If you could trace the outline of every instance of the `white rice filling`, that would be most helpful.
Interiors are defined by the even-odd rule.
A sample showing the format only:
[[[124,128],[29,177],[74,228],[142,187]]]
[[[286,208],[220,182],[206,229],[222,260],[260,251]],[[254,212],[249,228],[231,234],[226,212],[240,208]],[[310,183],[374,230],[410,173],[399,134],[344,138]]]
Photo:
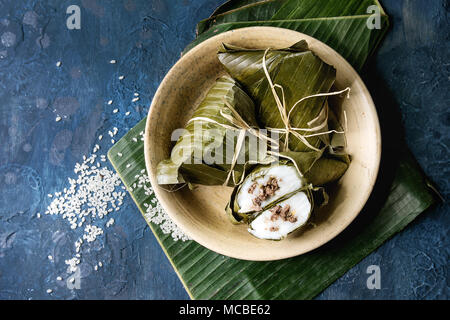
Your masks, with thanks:
[[[295,167],[286,165],[269,167],[265,170],[261,170],[259,178],[253,179],[249,178],[244,181],[240,190],[237,196],[237,201],[239,208],[239,213],[245,213],[255,211],[253,200],[259,195],[261,187],[267,184],[270,178],[273,177],[277,178],[279,188],[275,193],[275,195],[261,202],[261,208],[263,208],[269,204],[287,194],[294,192],[302,187],[302,181]],[[249,188],[256,182],[258,186],[254,189],[252,193],[248,193]]]
[[[283,208],[287,205],[291,206],[290,212],[297,220],[293,222],[286,221],[279,216],[275,221],[271,220],[273,213],[268,210],[261,213],[256,219],[252,221],[248,230],[251,234],[260,239],[275,240],[279,240],[285,238],[290,233],[297,229],[306,223],[309,218],[311,209],[311,204],[307,196],[304,192],[300,192],[287,199],[278,204]]]

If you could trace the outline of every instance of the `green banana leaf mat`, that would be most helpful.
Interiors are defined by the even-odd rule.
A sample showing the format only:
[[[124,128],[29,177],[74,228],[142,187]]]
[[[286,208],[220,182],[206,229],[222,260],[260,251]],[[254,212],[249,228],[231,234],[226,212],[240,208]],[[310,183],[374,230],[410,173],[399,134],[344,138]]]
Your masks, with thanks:
[[[423,174],[410,153],[405,147],[395,155],[395,161],[386,161],[386,155],[383,156],[379,177],[373,193],[366,206],[354,223],[335,239],[313,252],[289,259],[267,262],[256,262],[233,259],[213,252],[193,241],[175,241],[157,225],[146,220],[192,299],[311,299],[396,233],[400,231],[436,201],[434,189]],[[282,27],[302,32],[327,43],[348,60],[359,71],[377,46],[388,28],[388,18],[377,0],[352,0],[344,1],[322,0],[240,0],[227,2],[216,10],[211,18],[201,21],[197,27],[197,39],[185,50],[218,33],[242,27],[261,25]],[[143,119],[107,152],[109,159],[130,192],[140,211],[144,214],[146,205],[156,201],[152,196],[148,196],[140,189],[131,189],[137,181],[136,177],[145,168],[144,147],[139,135],[144,130],[146,119]],[[367,13],[370,6],[380,12],[380,28],[370,29],[366,24],[371,15]],[[382,166],[388,162],[388,169]],[[124,154],[119,158],[118,153]]]

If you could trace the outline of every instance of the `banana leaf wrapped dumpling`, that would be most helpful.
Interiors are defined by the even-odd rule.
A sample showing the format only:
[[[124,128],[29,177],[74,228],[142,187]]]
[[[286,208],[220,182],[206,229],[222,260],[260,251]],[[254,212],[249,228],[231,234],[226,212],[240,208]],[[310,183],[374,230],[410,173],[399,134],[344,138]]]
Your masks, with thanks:
[[[281,160],[268,165],[257,166],[232,193],[231,200],[227,206],[226,210],[232,222],[236,224],[245,223],[249,225],[248,231],[254,236],[261,239],[274,240],[280,240],[284,238],[290,233],[299,229],[305,225],[315,207],[325,205],[328,201],[328,196],[322,187],[313,186],[305,176],[301,176],[292,161]],[[314,167],[316,164],[309,162],[310,167]],[[303,170],[306,162],[301,163]]]
[[[159,185],[188,183],[206,185],[221,185],[225,183],[230,186],[234,186],[243,176],[244,172],[247,168],[249,158],[256,162],[264,162],[265,148],[262,153],[258,147],[256,152],[250,152],[249,139],[244,141],[237,157],[242,161],[235,161],[235,165],[231,168],[238,136],[242,131],[233,123],[234,117],[238,117],[251,127],[257,127],[254,103],[232,78],[224,76],[216,81],[196,110],[172,149],[170,158],[159,162],[157,169],[157,180]]]
[[[335,177],[341,175],[347,168],[347,164],[340,162],[342,164],[334,174],[324,174],[322,169],[328,160],[327,158],[323,158],[321,152],[290,152],[286,153],[281,153],[280,157],[287,158],[279,160],[267,165],[257,165],[252,170],[244,179],[242,183],[234,188],[229,202],[226,209],[233,223],[246,223],[256,213],[260,212],[270,207],[282,198],[308,186],[318,188],[327,183],[334,181]]]
[[[328,201],[328,196],[323,187],[314,186],[310,181],[325,181],[333,178],[328,176],[315,178],[316,173],[311,168],[322,167],[320,155],[307,155],[294,153],[298,161],[284,160],[267,165],[256,166],[238,187],[234,189],[226,210],[231,221],[235,224],[247,223],[249,227],[248,231],[254,236],[262,239],[281,240],[290,233],[304,226],[308,220],[314,207],[325,205]],[[298,165],[307,175],[301,176],[298,169]],[[308,158],[309,160],[300,161],[298,157]],[[347,170],[344,164],[340,170]]]

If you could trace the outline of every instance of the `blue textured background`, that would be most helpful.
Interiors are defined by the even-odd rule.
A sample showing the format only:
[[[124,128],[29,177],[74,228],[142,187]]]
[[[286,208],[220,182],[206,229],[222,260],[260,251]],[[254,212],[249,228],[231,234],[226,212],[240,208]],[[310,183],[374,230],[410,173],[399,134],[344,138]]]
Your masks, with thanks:
[[[70,0],[29,1],[0,0],[0,299],[9,299],[87,298],[164,299],[189,299],[180,281],[128,195],[121,210],[113,215],[117,222],[83,256],[81,266],[81,289],[69,290],[63,281],[56,281],[57,276],[67,277],[64,259],[70,258],[77,235],[63,219],[47,216],[37,219],[36,212],[43,212],[50,201],[46,195],[67,187],[67,175],[72,177],[74,164],[91,151],[100,133],[107,137],[101,144],[104,154],[110,145],[107,132],[114,126],[119,128],[118,138],[145,116],[154,93],[165,74],[178,59],[183,48],[193,39],[195,23],[208,16],[223,0]],[[369,80],[375,72],[379,82],[368,83],[375,96],[377,84],[388,88],[400,109],[408,143],[427,174],[436,184],[445,200],[449,198],[450,98],[449,14],[450,4],[448,0],[383,0],[383,4],[390,17],[393,26],[363,77]],[[448,269],[449,251],[448,229],[449,223],[449,204],[441,204],[426,212],[406,229],[360,263],[320,295],[319,299],[351,298],[384,299],[446,299],[450,298]],[[81,7],[81,30],[67,30],[65,9],[73,3]],[[382,290],[366,289],[366,268],[373,264],[380,265]],[[116,115],[106,103],[110,98],[120,110]],[[141,100],[134,104],[130,102],[135,91],[140,93]],[[105,266],[97,272],[92,268],[101,259]],[[57,114],[63,117],[62,122],[54,122]],[[117,65],[108,64],[110,59],[118,59]],[[62,61],[62,68],[55,67],[56,61]],[[47,259],[49,253],[55,257],[54,262]],[[131,111],[130,117],[124,117],[124,111]],[[45,292],[47,288],[53,289],[51,296]],[[118,75],[127,76],[119,82]]]

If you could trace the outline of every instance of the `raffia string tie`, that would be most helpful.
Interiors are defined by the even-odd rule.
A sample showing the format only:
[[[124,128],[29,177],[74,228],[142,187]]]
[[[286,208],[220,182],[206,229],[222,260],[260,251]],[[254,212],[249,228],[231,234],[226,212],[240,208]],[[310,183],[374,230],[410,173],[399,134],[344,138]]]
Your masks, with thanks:
[[[188,124],[195,121],[201,121],[213,124],[224,128],[230,130],[238,130],[239,133],[230,168],[228,172],[227,178],[223,185],[227,186],[231,178],[233,178],[233,184],[239,184],[243,180],[244,176],[243,174],[240,180],[241,181],[237,182],[234,170],[240,153],[245,142],[245,137],[247,132],[255,136],[260,140],[265,140],[273,146],[279,147],[278,141],[275,140],[269,137],[257,128],[257,129],[249,125],[241,116],[230,103],[223,98],[223,101],[226,106],[231,112],[231,114],[225,113],[223,109],[220,112],[221,116],[228,120],[232,125],[220,123],[210,118],[204,117],[195,117],[189,120]]]
[[[346,89],[339,91],[327,93],[320,93],[304,97],[296,102],[292,107],[288,113],[285,99],[284,90],[282,86],[278,84],[274,84],[267,69],[266,60],[266,55],[271,49],[269,48],[265,50],[263,57],[263,69],[269,84],[282,120],[285,128],[266,128],[267,130],[280,133],[285,134],[285,149],[289,152],[289,135],[291,134],[304,143],[309,148],[316,151],[320,151],[319,149],[313,146],[308,142],[307,138],[312,137],[329,134],[330,133],[343,133],[335,130],[331,130],[323,132],[318,132],[319,131],[326,127],[328,123],[328,111],[327,107],[324,107],[317,117],[309,122],[308,125],[310,125],[317,121],[323,116],[323,112],[325,112],[324,120],[318,126],[307,128],[293,128],[290,123],[290,117],[292,113],[300,103],[310,98],[330,96],[339,95],[346,92],[349,99],[351,88],[347,87]],[[302,135],[297,131],[312,132],[317,132],[309,135]],[[282,98],[279,97],[276,88],[280,88],[281,92]]]

